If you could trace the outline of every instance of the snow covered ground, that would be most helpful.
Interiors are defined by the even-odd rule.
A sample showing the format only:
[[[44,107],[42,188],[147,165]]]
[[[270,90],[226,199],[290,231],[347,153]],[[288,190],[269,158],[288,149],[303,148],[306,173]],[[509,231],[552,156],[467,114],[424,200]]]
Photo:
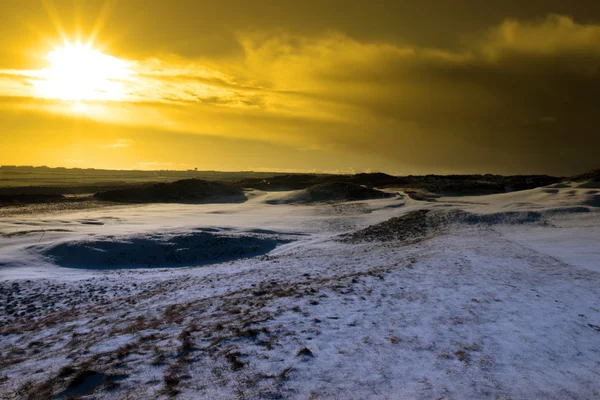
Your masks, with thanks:
[[[321,399],[600,399],[600,189],[594,184],[569,183],[526,191],[478,197],[440,198],[435,202],[416,201],[406,196],[338,204],[300,205],[271,204],[293,195],[288,192],[253,192],[245,204],[123,206],[54,214],[13,216],[0,222],[0,398],[180,399]],[[339,236],[422,209],[432,210],[428,215],[447,215],[446,224],[407,240],[346,242]],[[451,219],[457,209],[481,217]]]

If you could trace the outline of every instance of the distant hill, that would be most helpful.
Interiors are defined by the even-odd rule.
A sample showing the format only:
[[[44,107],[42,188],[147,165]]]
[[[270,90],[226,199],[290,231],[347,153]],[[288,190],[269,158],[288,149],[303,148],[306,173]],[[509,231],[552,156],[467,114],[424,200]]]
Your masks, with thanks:
[[[313,175],[309,174],[297,175],[282,175],[260,179],[248,178],[234,183],[235,185],[246,188],[253,188],[263,190],[297,190],[320,184],[335,182],[341,182],[361,185],[370,188],[400,188],[421,189],[428,192],[450,195],[469,195],[502,193],[509,191],[526,190],[559,182],[561,178],[542,175],[523,175],[513,176],[489,175],[435,175],[413,176],[393,176],[381,173],[365,173],[354,175]]]
[[[587,181],[600,181],[600,168],[598,169],[594,169],[587,172],[583,174],[573,176],[568,178],[567,180],[576,182]]]
[[[519,175],[507,176],[487,174],[455,175],[419,175],[395,176],[383,173],[362,173],[350,175],[262,172],[245,171],[235,172],[205,171],[117,171],[103,170],[5,166],[0,168],[0,195],[42,194],[69,195],[98,194],[97,199],[111,198],[115,201],[124,201],[147,202],[149,198],[160,199],[150,201],[201,201],[211,196],[201,191],[208,188],[207,184],[202,184],[202,190],[196,185],[177,184],[173,187],[158,185],[186,181],[221,182],[228,188],[224,193],[232,193],[239,196],[242,189],[255,189],[267,191],[280,191],[303,190],[313,186],[329,183],[340,182],[378,189],[389,188],[413,191],[430,195],[480,195],[525,190],[557,183],[567,180],[578,181],[600,180],[600,169],[596,169],[583,174],[566,178],[543,175]],[[31,197],[25,199],[18,196],[12,198],[17,202],[46,201],[46,199]],[[180,192],[186,187],[192,191],[188,194]],[[216,186],[209,190],[216,190]]]

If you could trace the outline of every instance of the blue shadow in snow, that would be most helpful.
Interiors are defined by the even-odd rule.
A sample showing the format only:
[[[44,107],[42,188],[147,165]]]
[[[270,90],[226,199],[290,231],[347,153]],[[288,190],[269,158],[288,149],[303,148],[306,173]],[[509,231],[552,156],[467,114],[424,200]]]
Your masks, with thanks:
[[[109,269],[148,268],[161,268],[195,266],[203,265],[262,255],[267,253],[279,245],[291,241],[276,237],[254,236],[233,236],[204,232],[187,233],[127,237],[103,238],[94,238],[93,240],[64,242],[41,250],[41,254],[59,266],[71,268],[104,270]]]

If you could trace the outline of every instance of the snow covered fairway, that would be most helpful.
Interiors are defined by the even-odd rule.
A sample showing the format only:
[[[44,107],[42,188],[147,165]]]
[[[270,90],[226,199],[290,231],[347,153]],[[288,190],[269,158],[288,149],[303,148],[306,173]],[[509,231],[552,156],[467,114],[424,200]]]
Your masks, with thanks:
[[[600,190],[592,184],[572,183],[500,195],[438,199],[434,202],[415,201],[405,196],[347,203],[311,205],[274,204],[294,196],[288,192],[254,192],[246,203],[202,205],[166,205],[124,206],[55,214],[14,216],[0,223],[0,398],[190,399],[600,399]],[[398,228],[397,238],[384,237],[381,229]]]

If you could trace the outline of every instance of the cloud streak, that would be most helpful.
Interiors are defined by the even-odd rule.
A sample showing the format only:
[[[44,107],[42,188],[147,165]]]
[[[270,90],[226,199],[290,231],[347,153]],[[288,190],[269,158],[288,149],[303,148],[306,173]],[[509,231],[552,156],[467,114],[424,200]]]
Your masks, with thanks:
[[[109,144],[101,145],[102,148],[115,149],[119,149],[131,147],[133,145],[134,141],[130,139],[118,139],[113,143]]]

